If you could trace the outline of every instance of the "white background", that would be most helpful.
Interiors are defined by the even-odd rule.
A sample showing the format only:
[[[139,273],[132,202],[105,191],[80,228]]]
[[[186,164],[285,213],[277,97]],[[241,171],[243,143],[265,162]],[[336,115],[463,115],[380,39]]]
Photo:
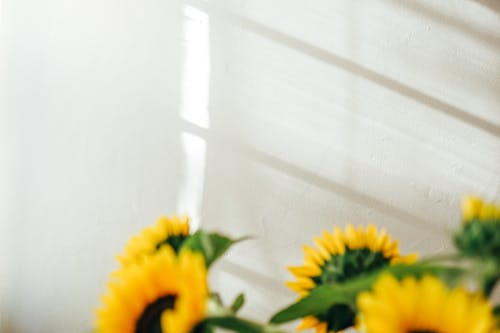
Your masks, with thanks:
[[[257,235],[257,239],[237,246],[212,272],[212,286],[221,290],[227,299],[242,289],[249,298],[243,314],[262,321],[296,297],[282,286],[290,276],[283,266],[302,262],[300,245],[334,224],[375,222],[400,239],[403,251],[442,252],[450,249],[448,237],[458,223],[460,195],[473,192],[500,202],[500,2],[495,0],[342,1],[326,0],[194,0],[3,0],[1,4],[0,85],[0,304],[2,333],[49,333],[88,332],[108,273],[115,267],[114,258],[128,238],[162,214],[192,213],[195,225],[235,235]]]

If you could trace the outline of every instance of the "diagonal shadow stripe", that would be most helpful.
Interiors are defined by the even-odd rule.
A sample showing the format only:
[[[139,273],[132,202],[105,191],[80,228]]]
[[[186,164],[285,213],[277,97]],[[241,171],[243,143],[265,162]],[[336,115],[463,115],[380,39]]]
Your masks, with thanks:
[[[340,56],[290,35],[245,17],[231,13],[215,5],[209,5],[204,2],[194,0],[190,0],[189,3],[202,9],[211,15],[215,15],[244,29],[259,35],[287,47],[329,64],[343,69],[389,90],[399,94],[442,113],[448,116],[480,129],[494,136],[500,138],[500,126],[474,115],[446,102],[422,92],[408,85],[376,72],[366,67],[360,65],[346,58]]]
[[[445,231],[442,228],[428,221],[413,215],[408,212],[393,206],[387,203],[369,195],[355,190],[343,184],[285,161],[262,151],[246,146],[242,146],[240,150],[253,160],[257,161],[270,167],[281,171],[297,179],[299,179],[329,192],[338,194],[364,207],[370,208],[392,217],[403,223],[413,226],[417,225],[424,226],[428,230],[433,230],[438,233],[442,233]]]
[[[209,145],[215,144],[222,148],[243,156],[243,158],[262,164],[295,178],[324,190],[341,196],[364,207],[371,208],[385,215],[390,216],[405,224],[413,226],[418,225],[423,226],[427,229],[439,234],[444,234],[447,232],[443,228],[408,212],[393,206],[379,199],[353,189],[348,186],[281,159],[265,152],[254,148],[245,144],[236,142],[232,139],[221,134],[214,134],[213,131],[208,131],[183,120],[181,120],[180,127],[184,130],[206,140]]]
[[[500,1],[496,0],[472,0],[475,2],[483,6],[496,13],[498,17],[499,15],[500,17]]]
[[[418,13],[439,23],[445,26],[450,27],[458,31],[462,34],[469,35],[472,39],[480,41],[487,44],[487,46],[497,50],[500,49],[500,33],[490,33],[477,28],[472,27],[468,22],[459,20],[454,16],[436,11],[429,7],[417,1],[407,1],[389,0],[396,5],[406,9],[410,12]],[[497,3],[500,5],[500,1]]]
[[[496,137],[500,138],[500,126],[494,124],[439,99],[424,93],[410,86],[378,73],[370,69],[355,63],[345,58],[332,53],[321,48],[305,42],[299,39],[246,18],[240,18],[241,26],[246,29],[276,42],[334,66],[340,67],[356,75],[374,83],[436,110],[438,110],[447,115],[463,122],[481,129]]]

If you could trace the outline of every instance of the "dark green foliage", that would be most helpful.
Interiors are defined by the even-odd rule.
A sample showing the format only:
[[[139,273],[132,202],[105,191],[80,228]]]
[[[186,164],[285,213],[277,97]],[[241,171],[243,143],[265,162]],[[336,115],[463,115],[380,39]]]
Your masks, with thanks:
[[[500,221],[496,220],[481,220],[475,218],[463,225],[462,229],[454,236],[454,242],[461,255],[465,257],[474,259],[474,272],[478,277],[482,286],[482,291],[485,296],[489,296],[492,292],[495,286],[500,279]]]
[[[380,274],[389,273],[400,279],[409,275],[420,277],[426,274],[430,274],[438,276],[448,283],[453,284],[464,272],[462,268],[440,266],[420,263],[422,264],[388,266],[340,283],[333,283],[327,284],[314,288],[309,295],[300,300],[276,314],[271,318],[271,322],[277,324],[283,323],[308,316],[320,316],[328,312],[330,308],[336,305],[341,305],[348,306],[354,312],[356,312],[356,297],[360,292],[370,290],[374,282],[379,278]]]
[[[178,253],[183,243],[189,236],[177,235],[175,236],[170,236],[166,239],[156,245],[156,250],[160,249],[163,245],[169,245],[173,248],[176,253]]]
[[[388,265],[391,261],[383,255],[380,251],[374,252],[369,249],[365,248],[352,250],[348,248],[342,255],[334,255],[322,266],[320,275],[312,278],[317,286],[335,283],[341,283]],[[315,317],[328,324],[328,330],[336,331],[350,327],[354,325],[355,316],[354,307],[348,304],[342,304],[342,302],[337,302],[325,311],[315,315]]]
[[[200,230],[185,240],[181,248],[188,248],[194,251],[202,253],[205,259],[206,265],[208,267],[215,261],[225,253],[230,247],[231,245],[248,238],[242,238],[234,240],[227,237],[223,235],[215,233],[207,233]]]
[[[335,331],[335,332],[351,327],[355,324],[355,318],[356,314],[351,306],[343,304],[335,304],[329,308],[326,312],[316,315],[316,319],[317,318],[322,321],[327,323],[328,331]]]
[[[347,249],[343,255],[333,255],[321,268],[322,272],[320,276],[314,277],[313,280],[317,285],[346,281],[358,276],[363,273],[367,273],[387,265],[389,264],[390,260],[384,257],[382,252],[372,252],[369,248],[353,250]]]
[[[493,312],[493,313],[497,320],[497,325],[499,329],[500,327],[500,305],[498,305],[494,307]]]
[[[462,255],[469,257],[492,258],[499,262],[500,262],[500,221],[497,220],[483,221],[476,218],[463,225],[462,229],[454,236],[454,243]]]
[[[219,316],[206,318],[203,322],[196,326],[192,333],[214,333],[216,330],[216,328],[221,328],[230,331],[234,332],[247,333],[283,333],[277,328],[273,326],[269,325],[263,325],[231,315],[226,315],[224,316]]]
[[[239,318],[232,316],[225,316],[223,317],[216,317],[208,318],[206,321],[208,326],[223,328],[232,331],[236,332],[255,333],[261,333],[266,332],[265,327],[261,325]]]
[[[233,313],[236,314],[241,308],[244,304],[245,300],[245,298],[244,294],[240,293],[234,300],[230,308]]]

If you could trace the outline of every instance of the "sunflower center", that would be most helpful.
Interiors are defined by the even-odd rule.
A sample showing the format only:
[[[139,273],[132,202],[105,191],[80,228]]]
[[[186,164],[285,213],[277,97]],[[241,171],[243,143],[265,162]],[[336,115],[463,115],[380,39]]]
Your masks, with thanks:
[[[359,275],[362,273],[366,273],[387,265],[390,263],[390,258],[386,258],[381,251],[374,252],[367,248],[361,249],[348,249],[342,254],[334,255],[326,262],[322,266],[320,275],[312,278],[317,285],[335,282],[343,282]]]
[[[358,276],[363,273],[369,272],[387,265],[390,263],[390,258],[386,258],[381,251],[374,252],[367,247],[362,249],[346,249],[345,254],[332,255],[330,259],[321,266],[321,275],[312,278],[316,285],[332,283],[341,283]],[[338,304],[331,307],[325,312],[315,316],[321,321],[327,323],[328,331],[337,331],[345,329],[354,325],[355,314],[351,308],[347,305],[342,304]]]
[[[171,245],[174,250],[177,254],[179,252],[180,248],[185,240],[186,240],[187,236],[183,235],[176,235],[174,236],[170,236],[168,237],[164,240],[156,244],[156,250],[158,250],[164,245]]]
[[[177,296],[173,295],[168,295],[158,299],[152,303],[147,306],[137,321],[136,326],[135,333],[162,333],[161,320],[161,316],[164,310],[175,308],[174,307]]]
[[[347,305],[342,304],[338,304],[331,307],[324,313],[316,316],[316,318],[323,322],[327,323],[328,332],[332,331],[337,332],[352,326],[355,324],[354,320],[355,316],[355,312]]]

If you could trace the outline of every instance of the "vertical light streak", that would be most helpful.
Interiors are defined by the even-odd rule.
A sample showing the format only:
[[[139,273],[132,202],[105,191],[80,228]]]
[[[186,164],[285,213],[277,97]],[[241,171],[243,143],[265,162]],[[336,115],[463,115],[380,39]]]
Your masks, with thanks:
[[[208,112],[209,92],[210,59],[209,52],[209,19],[206,13],[192,6],[185,5],[183,10],[184,18],[184,30],[183,76],[182,87],[181,116],[184,120],[203,128],[208,129],[210,125]]]
[[[184,5],[183,10],[183,61],[180,117],[186,121],[201,128],[208,129],[210,125],[208,109],[209,97],[210,58],[209,51],[209,19],[206,13],[190,5]],[[189,214],[191,218],[191,226],[194,231],[200,226],[200,217],[202,206],[205,175],[206,153],[206,144],[205,140],[195,135],[183,132],[180,137],[184,156],[184,161],[177,205],[178,212]]]
[[[197,136],[187,133],[182,133],[181,138],[181,142],[185,157],[185,161],[182,172],[182,178],[179,191],[177,211],[183,213],[188,214],[191,218],[191,226],[194,231],[200,226],[200,214],[202,206],[204,183],[206,156],[206,141]]]

